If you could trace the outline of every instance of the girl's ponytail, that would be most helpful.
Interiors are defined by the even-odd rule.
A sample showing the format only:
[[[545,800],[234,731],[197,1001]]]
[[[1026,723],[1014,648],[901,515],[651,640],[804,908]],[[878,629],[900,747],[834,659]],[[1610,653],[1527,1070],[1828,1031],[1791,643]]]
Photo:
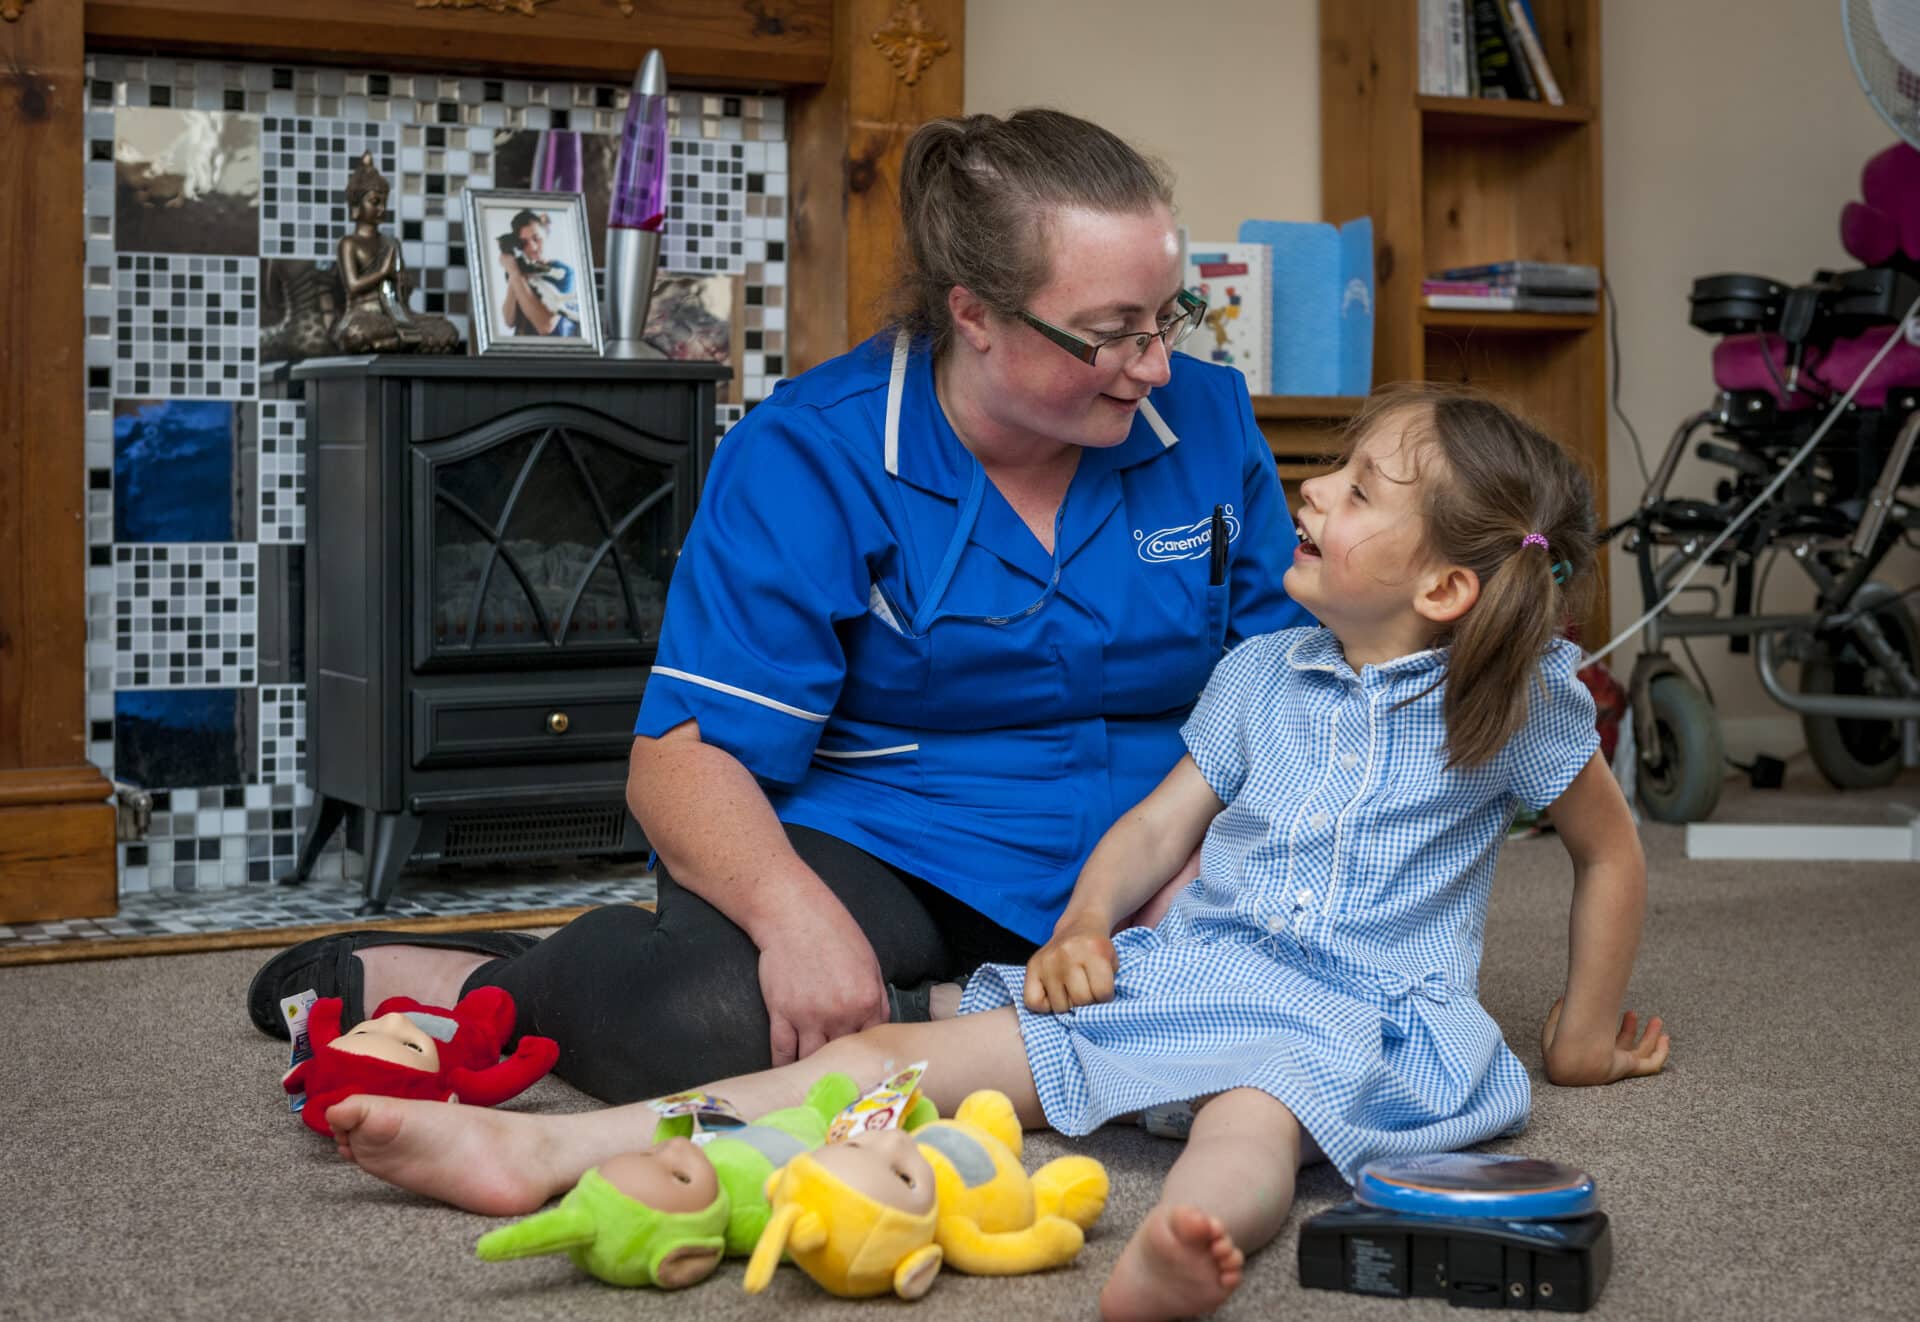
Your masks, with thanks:
[[[1582,615],[1596,583],[1597,546],[1591,485],[1575,459],[1540,431],[1484,396],[1435,386],[1389,388],[1368,407],[1360,421],[1365,424],[1391,410],[1425,413],[1424,424],[1408,428],[1445,461],[1425,490],[1426,549],[1434,559],[1471,569],[1479,579],[1479,599],[1438,643],[1448,648],[1444,706],[1449,766],[1473,766],[1493,758],[1525,723],[1532,694],[1539,689],[1538,665],[1557,634]]]
[[[1443,705],[1448,736],[1449,766],[1471,766],[1488,760],[1501,749],[1526,720],[1525,700],[1536,681],[1537,664],[1566,616],[1548,556],[1517,538],[1506,562],[1483,580],[1479,599],[1454,628],[1449,650],[1448,682]]]

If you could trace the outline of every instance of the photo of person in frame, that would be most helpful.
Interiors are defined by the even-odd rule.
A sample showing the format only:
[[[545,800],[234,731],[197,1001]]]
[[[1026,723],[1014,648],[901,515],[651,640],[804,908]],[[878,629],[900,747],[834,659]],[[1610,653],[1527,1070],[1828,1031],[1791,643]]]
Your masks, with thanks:
[[[505,231],[496,236],[506,286],[498,304],[502,329],[509,335],[577,338],[582,335],[579,295],[574,265],[563,257],[569,245],[555,243],[553,256],[548,256],[553,226],[550,214],[522,208],[514,213]]]

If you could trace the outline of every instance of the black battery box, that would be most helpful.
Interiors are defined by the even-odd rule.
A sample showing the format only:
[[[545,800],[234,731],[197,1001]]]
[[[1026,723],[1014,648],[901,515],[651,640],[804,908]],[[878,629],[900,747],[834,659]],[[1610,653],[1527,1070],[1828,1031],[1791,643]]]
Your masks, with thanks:
[[[1610,1271],[1612,1250],[1608,1219],[1601,1211],[1565,1220],[1504,1220],[1418,1215],[1378,1209],[1350,1201],[1305,1221],[1299,1239],[1299,1272],[1302,1286],[1392,1297],[1444,1298],[1455,1306],[1583,1312],[1596,1301]]]

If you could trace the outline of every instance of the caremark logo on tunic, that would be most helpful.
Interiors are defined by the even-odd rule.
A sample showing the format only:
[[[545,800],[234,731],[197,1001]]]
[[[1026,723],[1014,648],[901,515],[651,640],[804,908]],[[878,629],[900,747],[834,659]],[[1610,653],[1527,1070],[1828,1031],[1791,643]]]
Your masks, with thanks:
[[[1164,528],[1150,533],[1133,530],[1140,559],[1151,563],[1205,558],[1211,551],[1213,532],[1211,515],[1190,524]],[[1242,525],[1229,505],[1224,511],[1227,543],[1237,540]]]

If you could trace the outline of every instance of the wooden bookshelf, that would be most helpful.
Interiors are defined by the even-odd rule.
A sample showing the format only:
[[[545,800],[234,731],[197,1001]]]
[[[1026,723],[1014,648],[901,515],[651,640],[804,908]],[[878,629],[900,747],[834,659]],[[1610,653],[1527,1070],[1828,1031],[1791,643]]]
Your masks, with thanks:
[[[1282,483],[1294,483],[1323,471],[1341,447],[1343,429],[1365,401],[1365,396],[1281,396],[1253,396],[1253,413],[1275,457]]]
[[[1375,381],[1420,380],[1473,384],[1509,401],[1581,458],[1592,476],[1600,523],[1606,522],[1606,327],[1602,316],[1429,310],[1421,306],[1421,279],[1443,268],[1514,259],[1603,265],[1600,73],[1600,0],[1531,0],[1545,52],[1568,104],[1419,95],[1419,0],[1320,0],[1323,214],[1336,224],[1363,214],[1373,217],[1376,244]],[[1604,639],[1608,617],[1604,576],[1583,636]]]

